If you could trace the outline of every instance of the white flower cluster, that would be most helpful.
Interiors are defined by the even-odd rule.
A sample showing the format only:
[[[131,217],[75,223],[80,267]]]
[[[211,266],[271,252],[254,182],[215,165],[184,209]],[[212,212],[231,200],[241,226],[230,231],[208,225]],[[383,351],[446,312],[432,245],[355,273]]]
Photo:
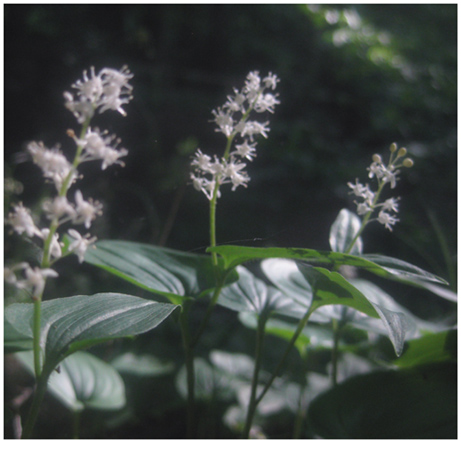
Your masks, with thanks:
[[[89,128],[90,120],[96,112],[102,113],[107,110],[115,110],[122,114],[127,115],[121,106],[130,100],[132,88],[127,81],[133,77],[124,66],[120,71],[104,68],[97,74],[92,67],[88,78],[86,70],[83,74],[83,81],[78,81],[71,86],[78,90],[76,99],[68,92],[64,93],[66,101],[65,105],[75,116],[82,127],[81,135],[78,139],[73,131],[69,129],[68,134],[75,141],[77,148],[73,162],[70,162],[58,147],[48,149],[42,142],[31,142],[27,148],[32,160],[42,171],[44,177],[53,183],[57,191],[57,195],[44,201],[42,205],[42,211],[49,222],[48,228],[38,228],[30,211],[21,203],[14,205],[5,222],[18,234],[40,239],[43,244],[42,266],[33,268],[26,262],[5,269],[5,280],[19,288],[28,289],[36,299],[41,295],[47,277],[56,277],[57,273],[49,267],[59,259],[70,254],[75,254],[82,263],[86,251],[97,239],[88,234],[82,235],[75,229],[68,229],[67,233],[72,239],[67,247],[59,239],[58,228],[66,223],[76,225],[82,224],[88,230],[93,221],[102,214],[102,206],[99,202],[84,198],[80,190],[75,191],[72,203],[68,198],[69,187],[80,178],[77,169],[81,163],[94,160],[102,160],[102,170],[115,163],[122,164],[119,159],[129,153],[124,149],[116,149],[120,142],[115,136],[108,136],[106,131],[102,133],[97,129]]]
[[[389,184],[391,189],[396,188],[397,176],[400,172],[398,169],[402,167],[413,167],[413,161],[409,158],[404,158],[407,152],[405,148],[400,148],[397,152],[397,146],[394,142],[390,147],[391,156],[388,165],[384,164],[380,155],[378,154],[373,155],[373,162],[367,170],[369,173],[369,178],[376,178],[378,182],[378,187],[377,191],[372,191],[368,184],[363,185],[356,179],[355,184],[349,182],[348,185],[351,189],[351,193],[362,200],[354,202],[357,204],[357,214],[366,217],[368,222],[371,215],[374,211],[379,210],[378,215],[375,220],[382,224],[392,232],[392,226],[400,220],[394,215],[392,215],[393,212],[397,213],[399,206],[398,204],[399,198],[392,197],[382,202],[378,201],[384,185]],[[399,162],[403,157],[403,161]]]
[[[215,193],[216,185],[220,186],[226,183],[231,183],[233,191],[239,186],[246,187],[250,179],[247,173],[243,170],[246,166],[245,159],[252,161],[256,154],[256,146],[255,137],[261,135],[266,138],[269,131],[268,122],[261,123],[255,120],[249,120],[251,112],[262,113],[266,112],[273,113],[276,105],[280,103],[277,96],[267,90],[274,91],[279,80],[277,76],[270,73],[263,79],[256,70],[248,74],[244,86],[240,91],[234,88],[234,95],[228,97],[226,103],[212,112],[214,120],[218,127],[216,131],[224,134],[228,140],[228,149],[220,159],[216,155],[212,158],[198,149],[191,163],[193,170],[191,174],[191,178],[194,188],[203,192],[211,202]],[[238,136],[243,140],[231,151],[231,146],[233,139]],[[221,195],[218,187],[217,196]]]
[[[84,123],[92,117],[95,111],[103,112],[107,110],[115,110],[125,116],[126,114],[121,105],[128,103],[131,99],[132,86],[128,82],[133,76],[125,65],[120,71],[107,68],[102,69],[96,76],[94,66],[90,70],[90,77],[86,71],[83,72],[83,81],[79,80],[71,86],[77,90],[76,98],[69,92],[64,93],[65,101],[65,105],[75,116],[79,123]]]

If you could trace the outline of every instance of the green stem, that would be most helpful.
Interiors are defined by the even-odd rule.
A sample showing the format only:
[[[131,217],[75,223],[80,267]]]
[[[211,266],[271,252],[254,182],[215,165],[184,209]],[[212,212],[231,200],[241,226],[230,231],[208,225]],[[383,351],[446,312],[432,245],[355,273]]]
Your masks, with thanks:
[[[259,373],[261,367],[265,328],[266,321],[266,317],[260,316],[258,320],[257,336],[256,341],[255,359],[255,363],[252,380],[250,399],[248,408],[246,421],[244,429],[242,436],[243,439],[248,439],[249,437],[252,424],[257,405],[256,399],[258,383]]]
[[[190,344],[191,344],[188,322],[189,301],[186,301],[180,314],[180,324],[185,356],[185,362],[187,381],[187,415],[186,424],[187,428],[186,435],[187,439],[192,439],[195,435],[195,381],[194,360],[193,349]]]
[[[40,410],[41,404],[44,398],[47,389],[47,385],[49,377],[51,372],[48,369],[47,371],[43,370],[37,381],[33,398],[31,406],[26,420],[21,439],[30,439]]]
[[[299,323],[296,330],[287,346],[286,350],[268,382],[261,393],[259,395],[256,400],[256,406],[258,405],[264,396],[270,388],[272,384],[278,375],[284,364],[296,341],[306,325],[310,317],[314,310],[311,305]]]
[[[34,299],[34,305],[33,328],[33,343],[34,365],[34,370],[36,379],[38,380],[40,376],[41,372],[41,348],[40,344],[41,322],[41,297]]]
[[[80,422],[82,411],[74,411],[72,414],[72,438],[75,439],[79,439],[80,429]]]
[[[218,300],[224,284],[225,277],[220,281],[219,281],[214,291],[213,296],[208,304],[207,309],[204,315],[198,330],[193,339],[192,338],[189,344],[191,348],[194,348],[199,340],[205,329]]]
[[[332,319],[333,336],[332,359],[332,380],[333,386],[337,386],[337,377],[338,357],[339,335],[339,325],[337,319]]]

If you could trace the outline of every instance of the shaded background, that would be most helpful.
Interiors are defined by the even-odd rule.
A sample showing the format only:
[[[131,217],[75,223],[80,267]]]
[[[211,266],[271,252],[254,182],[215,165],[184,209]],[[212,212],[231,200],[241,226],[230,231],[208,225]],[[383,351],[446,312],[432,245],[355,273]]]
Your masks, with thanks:
[[[6,189],[5,207],[20,198],[32,210],[49,191],[39,171],[24,155],[25,144],[31,140],[41,140],[50,147],[59,141],[70,158],[74,149],[64,130],[77,126],[73,117],[64,107],[62,93],[91,66],[120,68],[126,63],[133,73],[134,99],[127,107],[127,118],[109,112],[96,119],[98,127],[116,133],[129,151],[124,169],[116,165],[102,172],[98,163],[84,165],[80,190],[104,203],[105,213],[91,230],[99,238],[125,239],[163,245],[187,251],[203,251],[208,243],[208,201],[188,184],[190,157],[199,146],[205,154],[219,153],[225,144],[223,136],[214,132],[211,110],[224,103],[234,86],[240,88],[248,71],[275,72],[281,80],[278,90],[281,102],[271,119],[269,139],[258,142],[258,158],[247,166],[251,181],[248,187],[224,193],[218,205],[217,243],[328,249],[329,227],[342,207],[355,208],[347,187],[347,181],[365,180],[373,152],[386,155],[391,141],[407,148],[416,165],[403,173],[394,196],[401,196],[400,220],[391,233],[378,224],[370,225],[364,237],[366,253],[380,252],[406,260],[449,280],[456,290],[457,202],[457,5],[133,5],[4,5],[4,136],[5,178],[15,177],[25,188],[19,197]],[[83,294],[101,290],[101,279],[82,267],[75,276],[76,261],[66,263],[70,275],[51,287],[49,298],[72,291]],[[424,317],[445,317],[452,309],[418,297],[394,286],[400,300]],[[7,261],[19,258],[16,239],[6,234],[5,255]]]

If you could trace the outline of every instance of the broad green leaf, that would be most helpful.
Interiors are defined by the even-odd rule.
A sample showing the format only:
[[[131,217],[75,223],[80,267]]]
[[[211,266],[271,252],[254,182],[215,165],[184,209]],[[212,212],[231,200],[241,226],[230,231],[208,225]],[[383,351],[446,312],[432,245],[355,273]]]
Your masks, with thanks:
[[[111,365],[117,369],[122,374],[134,375],[142,377],[153,377],[163,375],[172,372],[174,369],[174,364],[171,362],[163,362],[149,354],[142,354],[140,355],[128,352],[117,357],[111,361]]]
[[[415,266],[397,259],[378,255],[363,255],[359,256],[336,252],[320,251],[310,249],[294,248],[265,248],[238,246],[228,246],[215,247],[207,249],[207,251],[213,251],[221,255],[224,261],[224,268],[230,269],[251,260],[271,258],[280,258],[302,260],[313,265],[326,265],[332,267],[338,267],[344,265],[353,266],[364,269],[379,276],[392,279],[398,281],[412,284],[423,288],[427,288],[425,282],[447,284],[447,282],[441,278]]]
[[[89,248],[85,255],[85,262],[97,266],[126,280],[146,290],[167,297],[172,303],[181,304],[185,299],[199,297],[211,291],[216,285],[215,273],[210,256],[177,251],[156,246],[132,242],[113,240],[98,241],[95,248]]]
[[[331,304],[347,306],[357,310],[371,317],[380,318],[387,330],[390,339],[397,355],[401,355],[408,326],[404,313],[394,312],[375,304],[370,301],[357,289],[338,272],[331,272],[326,269],[305,265],[298,263],[299,270],[306,278],[312,287],[313,293],[313,307],[317,309],[325,305],[331,305]]]
[[[77,296],[46,301],[42,303],[41,332],[41,346],[44,352],[45,358],[44,368],[50,371],[65,357],[76,351],[110,339],[132,336],[146,332],[156,327],[172,313],[178,306],[146,300],[137,297],[115,293],[103,293],[90,296]],[[33,304],[12,304],[5,309],[5,320],[22,335],[32,338]]]
[[[346,209],[342,209],[339,213],[335,221],[332,225],[330,231],[329,241],[332,251],[336,252],[345,253],[362,225],[360,218],[355,214]],[[356,241],[350,252],[351,254],[360,255],[362,252],[363,246],[362,239],[359,237]]]
[[[253,275],[249,270],[242,266],[236,268],[240,278],[237,282],[223,288],[218,301],[219,304],[226,307],[239,312],[245,311],[254,312],[259,316],[263,316],[267,319],[272,312],[294,316],[304,315],[307,309],[300,306],[284,295],[277,289],[267,284]]]
[[[4,320],[4,353],[12,353],[21,351],[30,350],[33,348],[33,341],[31,337],[20,332],[15,328],[6,320]]]
[[[308,411],[309,426],[316,435],[326,439],[457,439],[457,366],[454,362],[420,366],[410,369],[374,372],[370,374],[356,376],[317,397],[311,404]]]
[[[405,333],[410,327],[410,323],[396,304],[384,303],[373,290],[374,296],[367,295],[371,290],[364,292],[354,286],[354,281],[348,281],[338,273],[330,272],[325,269],[306,266],[289,259],[276,258],[264,260],[261,265],[264,274],[283,292],[306,309],[312,302],[313,282],[317,290],[315,298],[317,308],[309,319],[310,323],[321,323],[330,322],[334,319],[363,330],[389,335],[398,354],[401,350]]]
[[[450,330],[442,332],[426,335],[422,337],[408,341],[407,346],[402,356],[394,361],[394,364],[400,367],[410,367],[423,364],[455,360],[457,356],[457,330]]]
[[[86,408],[102,410],[112,410],[122,408],[126,402],[124,382],[118,372],[110,365],[89,353],[79,351],[65,358],[59,365],[59,370],[52,373],[48,382],[48,390],[62,403],[72,411],[81,411]],[[15,355],[28,369],[33,374],[33,352],[20,352]]]

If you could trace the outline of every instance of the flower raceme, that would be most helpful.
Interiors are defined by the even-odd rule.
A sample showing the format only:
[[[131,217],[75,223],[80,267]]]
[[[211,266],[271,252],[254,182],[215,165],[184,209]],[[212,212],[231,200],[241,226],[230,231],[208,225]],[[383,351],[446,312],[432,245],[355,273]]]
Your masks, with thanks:
[[[215,154],[213,158],[197,150],[191,163],[192,171],[190,176],[195,189],[203,192],[210,201],[220,196],[220,186],[226,183],[232,184],[232,191],[241,186],[246,187],[250,178],[245,170],[246,164],[242,160],[252,161],[256,156],[256,138],[260,135],[267,138],[270,130],[268,121],[263,123],[248,119],[252,113],[273,113],[276,105],[280,103],[276,95],[266,90],[274,91],[279,80],[276,75],[270,73],[262,79],[257,71],[249,72],[241,90],[234,89],[234,95],[228,96],[225,104],[212,111],[214,121],[217,126],[216,131],[222,133],[227,139],[228,144],[223,156],[219,158]],[[236,144],[234,149],[231,148],[234,138],[241,138],[243,142]]]
[[[371,164],[367,169],[369,178],[376,178],[378,185],[377,191],[372,191],[367,183],[364,185],[356,179],[355,184],[350,182],[348,184],[352,194],[361,199],[360,201],[355,201],[357,208],[357,214],[365,217],[366,222],[370,221],[370,218],[374,211],[379,210],[377,217],[371,220],[376,220],[392,232],[392,226],[400,220],[396,216],[391,214],[393,212],[397,213],[399,207],[398,203],[399,199],[394,197],[389,198],[383,202],[378,201],[384,187],[389,183],[390,189],[395,189],[398,180],[397,176],[400,172],[400,167],[406,167],[408,168],[413,166],[413,160],[409,158],[405,158],[407,152],[405,148],[401,148],[397,151],[397,144],[393,143],[390,147],[390,155],[389,162],[386,166],[382,160],[381,156],[377,154],[373,155],[373,160]]]
[[[42,171],[44,178],[54,184],[57,194],[54,198],[45,199],[42,204],[42,211],[49,224],[46,228],[39,228],[35,223],[30,211],[19,202],[9,214],[5,222],[19,235],[25,234],[30,238],[38,238],[42,240],[44,251],[42,266],[33,268],[27,263],[16,264],[12,269],[5,269],[5,281],[14,284],[19,288],[29,290],[35,299],[41,296],[47,277],[56,277],[58,273],[48,267],[60,258],[73,252],[82,263],[87,249],[97,239],[86,233],[83,237],[75,228],[67,231],[72,240],[67,247],[60,241],[57,229],[67,222],[76,225],[82,224],[85,229],[89,229],[93,221],[102,214],[102,206],[99,202],[84,198],[80,190],[74,192],[74,203],[68,199],[69,188],[82,176],[78,173],[78,166],[84,162],[100,160],[102,171],[114,164],[124,165],[120,159],[129,153],[125,148],[117,148],[121,141],[115,136],[89,126],[94,114],[112,110],[126,116],[123,106],[132,99],[132,87],[128,82],[133,76],[125,66],[120,70],[103,68],[97,75],[93,66],[89,72],[84,71],[82,80],[75,82],[71,87],[75,89],[76,93],[64,92],[65,107],[72,112],[82,128],[79,138],[72,129],[66,133],[73,139],[77,147],[73,161],[69,161],[58,146],[49,149],[41,142],[32,142],[28,144],[27,149],[33,161]],[[18,278],[18,273],[22,274],[22,279]],[[66,253],[62,254],[65,247]]]

